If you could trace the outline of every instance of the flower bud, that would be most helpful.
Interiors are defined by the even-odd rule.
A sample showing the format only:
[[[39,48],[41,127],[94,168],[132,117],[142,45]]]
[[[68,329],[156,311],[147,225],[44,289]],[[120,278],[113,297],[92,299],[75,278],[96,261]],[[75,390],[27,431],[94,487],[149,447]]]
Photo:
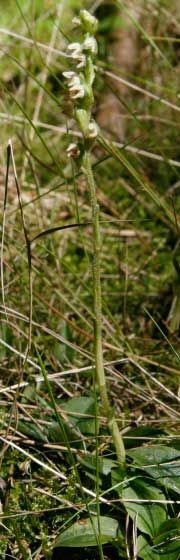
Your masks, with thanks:
[[[97,19],[86,10],[81,10],[80,13],[80,18],[83,31],[89,33],[93,35],[96,33],[98,27],[98,23]]]
[[[78,123],[80,129],[83,135],[86,137],[89,125],[89,116],[88,112],[84,109],[77,109],[76,112],[76,119]]]
[[[99,130],[98,126],[95,121],[93,121],[89,123],[88,130],[88,138],[96,138],[99,132]]]

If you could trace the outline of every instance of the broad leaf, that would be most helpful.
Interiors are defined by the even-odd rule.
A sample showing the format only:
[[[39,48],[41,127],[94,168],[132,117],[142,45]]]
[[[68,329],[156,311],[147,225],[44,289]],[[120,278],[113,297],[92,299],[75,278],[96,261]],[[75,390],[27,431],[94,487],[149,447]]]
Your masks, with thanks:
[[[29,422],[25,420],[21,421],[22,420],[18,421],[18,430],[24,434],[35,440],[40,442],[47,443],[48,441],[46,435],[38,425],[32,422]]]
[[[179,550],[179,546],[178,544],[178,549],[174,550],[175,551],[166,550],[165,555],[162,550],[163,549],[159,549],[149,544],[146,539],[143,535],[139,535],[137,539],[137,549],[138,559],[141,558],[144,560],[179,560],[180,556]]]
[[[155,540],[158,542],[158,537],[164,538],[165,536],[170,535],[180,536],[180,518],[171,518],[162,523],[159,528],[158,534]]]
[[[75,447],[79,448],[83,448],[82,436],[78,429],[73,428],[61,419],[61,425],[57,422],[56,421],[52,421],[50,425],[46,427],[46,431],[48,438],[48,440],[54,443],[58,443],[62,445],[67,445],[67,441]]]
[[[124,468],[120,467],[112,469],[111,475],[111,479],[112,489],[113,487],[116,491],[117,489],[118,494],[121,495],[122,487],[127,485],[130,479],[131,480],[135,478],[135,476],[130,476],[127,480],[127,472],[125,472]]]
[[[89,434],[94,435],[96,430],[95,419],[95,402],[93,397],[75,397],[70,399],[62,406],[63,410],[67,415],[68,419],[70,423],[78,428],[82,434]],[[86,417],[87,414],[87,419]],[[89,419],[88,417],[89,414]]]
[[[147,442],[152,438],[165,434],[164,430],[160,427],[146,426],[137,426],[139,427],[134,427],[128,430],[128,431],[125,437],[126,449],[126,450],[131,448],[135,446],[134,445],[142,447],[142,443],[145,443],[147,437]]]
[[[161,556],[157,553],[154,553],[151,546],[143,535],[139,535],[137,539],[137,543],[136,544],[137,548],[137,552],[138,558],[142,558],[144,560],[161,560]]]
[[[149,465],[154,464],[159,465],[160,463],[164,463],[169,462],[178,458],[180,458],[180,451],[176,449],[166,446],[158,445],[154,445],[156,446],[136,448],[130,451],[128,451],[128,455],[134,459],[135,459],[136,463],[140,464],[141,465]]]
[[[153,536],[157,534],[159,527],[162,523],[167,518],[166,505],[156,503],[156,500],[165,500],[165,497],[162,492],[159,488],[154,487],[145,481],[138,478],[138,479],[131,481],[126,488],[122,488],[121,494],[124,501],[124,505],[128,513],[133,520],[136,520],[136,524],[138,528],[143,532],[147,533],[148,535]],[[147,500],[147,502],[143,502],[143,500]],[[128,502],[127,500],[133,500]]]
[[[180,518],[173,518],[162,523],[160,527],[157,535],[154,539],[154,545],[155,545],[154,549],[162,555],[160,557],[165,556],[169,558],[172,557],[176,559],[180,558]]]
[[[110,459],[106,458],[99,457],[98,460],[98,468],[99,474],[105,475],[106,476],[111,473],[111,470],[115,467],[116,463],[116,462]],[[92,455],[87,457],[83,456],[82,457],[78,455],[78,458],[81,464],[87,469],[96,472],[96,457]]]
[[[135,464],[139,466],[142,469],[149,475],[155,479],[157,483],[166,487],[180,494],[180,452],[176,449],[165,446],[153,446],[155,447],[143,448],[138,448],[127,453],[133,459]]]
[[[87,547],[98,546],[98,543],[105,544],[117,539],[118,535],[118,521],[112,518],[104,516],[99,516],[99,523],[97,517],[93,517],[81,520],[75,523],[70,527],[61,533],[57,540],[55,544],[55,548],[60,547]]]
[[[154,556],[154,560],[156,560],[157,556],[162,560],[179,560],[180,558],[180,538],[171,538],[170,537],[169,542],[163,542],[153,548]]]

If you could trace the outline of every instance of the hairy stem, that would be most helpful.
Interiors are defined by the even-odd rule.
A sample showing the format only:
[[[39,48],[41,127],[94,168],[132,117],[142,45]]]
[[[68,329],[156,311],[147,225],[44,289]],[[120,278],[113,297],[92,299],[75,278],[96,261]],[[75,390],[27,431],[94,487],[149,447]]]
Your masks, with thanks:
[[[107,419],[108,425],[114,444],[118,461],[123,466],[125,463],[125,450],[123,440],[118,427],[117,421],[110,405],[108,397],[106,379],[103,361],[102,338],[102,321],[101,296],[100,258],[101,244],[100,236],[99,213],[99,206],[97,202],[96,188],[91,163],[91,157],[90,153],[87,149],[84,154],[83,163],[83,169],[86,175],[90,195],[92,216],[93,240],[93,289],[94,311],[94,343],[95,359],[96,375],[102,406]]]

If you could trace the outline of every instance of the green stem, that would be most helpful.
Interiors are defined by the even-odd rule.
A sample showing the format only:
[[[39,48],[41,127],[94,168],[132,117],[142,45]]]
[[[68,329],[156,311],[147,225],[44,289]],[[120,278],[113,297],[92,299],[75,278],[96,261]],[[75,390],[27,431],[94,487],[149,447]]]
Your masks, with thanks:
[[[97,202],[96,188],[91,163],[91,157],[90,153],[87,149],[84,154],[83,163],[83,169],[86,175],[87,179],[90,196],[92,216],[93,240],[93,290],[94,312],[94,345],[95,357],[96,377],[99,389],[100,396],[103,409],[108,422],[108,425],[114,444],[118,461],[122,467],[125,463],[125,450],[123,440],[119,430],[117,422],[109,402],[107,390],[106,378],[104,369],[102,343],[102,332],[101,287],[100,264],[101,238],[100,240],[99,209]]]

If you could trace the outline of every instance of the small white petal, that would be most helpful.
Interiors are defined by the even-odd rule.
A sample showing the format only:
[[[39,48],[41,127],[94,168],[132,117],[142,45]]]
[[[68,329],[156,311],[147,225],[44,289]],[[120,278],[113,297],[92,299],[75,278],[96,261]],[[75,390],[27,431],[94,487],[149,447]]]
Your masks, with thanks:
[[[80,91],[80,89],[76,92],[78,93],[73,94],[72,97],[73,99],[82,98],[84,97],[84,91],[82,88]]]
[[[75,93],[80,91],[83,92],[83,96],[84,94],[84,88],[81,86],[77,86],[79,85],[75,86],[77,85],[74,86],[70,88],[69,89],[70,92],[72,93],[76,92]]]
[[[80,55],[78,59],[79,61],[77,65],[77,68],[81,68],[85,66],[86,62],[86,57],[83,53],[81,56]]]
[[[78,43],[70,43],[67,48],[68,50],[72,52],[71,56],[75,58],[77,56],[81,54],[82,50],[81,45]]]
[[[71,143],[67,149],[66,152],[68,157],[77,158],[79,156],[80,152],[80,151],[78,147],[75,143]]]
[[[84,88],[82,84],[78,75],[75,75],[70,81],[68,87],[69,85],[69,90],[71,94],[72,95],[74,96],[75,95],[79,97],[84,97],[85,91],[84,93]]]
[[[80,54],[82,53],[77,52],[74,51],[71,55],[71,58],[74,60],[79,60],[79,57],[80,59],[82,55]]]
[[[76,148],[76,143],[71,143],[68,147],[66,151],[69,152],[67,151],[71,151],[71,150]]]
[[[69,87],[69,89],[75,88],[79,88],[83,86],[82,85],[78,76],[73,77],[71,80],[70,80],[68,85]]]
[[[81,23],[80,18],[79,18],[75,16],[72,20],[72,23],[76,25],[80,25]]]
[[[65,71],[61,74],[66,78],[69,79],[73,78],[76,74],[75,72],[71,71]]]
[[[72,83],[76,84],[79,83],[80,85],[80,79],[78,75],[79,74],[74,73],[74,75],[70,80],[70,84],[74,84]]]
[[[70,43],[67,47],[68,50],[81,50],[81,46],[80,43],[76,42],[74,43]]]

